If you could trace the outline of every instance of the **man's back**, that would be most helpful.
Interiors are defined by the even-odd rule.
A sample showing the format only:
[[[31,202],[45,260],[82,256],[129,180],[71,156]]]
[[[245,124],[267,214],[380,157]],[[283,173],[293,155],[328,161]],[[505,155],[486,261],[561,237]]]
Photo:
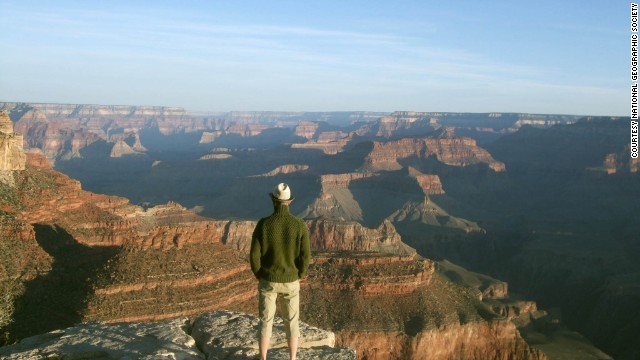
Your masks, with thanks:
[[[289,211],[289,205],[293,200],[289,186],[281,182],[270,195],[274,210],[270,216],[261,219],[256,226],[253,233],[250,252],[250,258],[251,268],[255,276],[260,281],[258,285],[260,326],[258,331],[260,355],[261,360],[266,360],[276,308],[276,298],[281,295],[283,300],[282,314],[290,352],[290,359],[295,359],[297,350],[299,333],[299,298],[300,284],[299,279],[305,276],[310,262],[310,244],[308,230],[303,220],[292,215]]]
[[[303,220],[292,215],[286,205],[279,204],[274,206],[274,212],[270,216],[260,219],[253,233],[251,251],[251,262],[252,270],[257,277],[268,281],[285,283],[294,281],[305,276],[309,263],[310,256],[308,232],[306,225]]]

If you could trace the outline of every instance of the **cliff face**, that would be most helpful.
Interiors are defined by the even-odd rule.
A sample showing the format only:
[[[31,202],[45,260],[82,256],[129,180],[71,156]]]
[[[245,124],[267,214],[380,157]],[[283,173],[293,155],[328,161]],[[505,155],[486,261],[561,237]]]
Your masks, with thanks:
[[[236,134],[242,136],[256,136],[269,127],[267,125],[249,124],[238,124],[230,126],[226,129],[226,133],[231,134]]]
[[[311,140],[315,135],[320,125],[316,122],[306,121],[300,121],[294,130],[295,135]]]
[[[0,103],[0,108],[8,111],[15,120],[17,129],[25,134],[25,146],[30,149],[35,148],[40,149],[50,160],[67,159],[80,156],[80,150],[99,140],[117,144],[113,155],[117,157],[132,152],[120,142],[121,137],[112,138],[113,133],[132,133],[137,137],[132,144],[126,144],[136,152],[141,152],[143,147],[137,134],[141,129],[156,129],[164,135],[215,129],[220,126],[219,121],[209,118],[189,116],[183,108],[147,106],[116,106],[96,105]]]
[[[445,164],[453,166],[465,166],[482,163],[486,164],[488,167],[497,172],[505,171],[505,167],[504,163],[497,161],[485,150],[477,146],[476,141],[469,138],[424,138],[420,139],[412,138],[405,138],[398,140],[384,143],[378,142],[373,142],[373,149],[366,159],[364,168],[370,170],[397,170],[402,168],[398,160],[414,157],[421,160],[427,159],[431,156],[435,156],[437,160]]]
[[[85,319],[101,319],[111,321],[158,320],[222,308],[243,308],[249,299],[255,299],[254,280],[246,262],[239,254],[224,245],[216,238],[218,223],[198,217],[181,206],[172,203],[147,209],[129,204],[127,199],[90,193],[82,190],[79,183],[48,168],[36,167],[48,163],[40,156],[29,153],[27,170],[13,174],[16,188],[10,190],[3,188],[8,197],[2,204],[2,229],[4,251],[17,257],[15,261],[2,263],[7,267],[0,282],[12,281],[14,274],[21,274],[14,315],[15,320],[8,330],[13,336],[21,337],[69,325]],[[29,255],[20,249],[31,249]],[[5,239],[26,239],[20,242]],[[220,259],[212,264],[213,258]]]
[[[438,329],[423,331],[411,337],[404,332],[379,332],[375,331],[361,332],[341,331],[337,332],[339,346],[348,346],[348,344],[359,344],[359,348],[364,352],[360,359],[382,360],[387,359],[427,359],[431,360],[462,359],[498,359],[502,360],[515,359],[525,359],[544,360],[549,359],[543,352],[529,347],[519,334],[514,324],[506,322],[454,324],[444,326]]]
[[[298,164],[287,164],[279,166],[272,170],[266,173],[256,176],[263,177],[270,177],[275,176],[281,174],[288,174],[307,171],[310,167],[308,165]]]
[[[418,260],[413,256],[392,256],[384,253],[358,252],[353,252],[348,256],[342,256],[336,252],[320,252],[315,255],[313,265],[313,271],[310,275],[306,285],[310,290],[318,290],[326,293],[342,291],[347,291],[360,298],[374,298],[378,296],[403,295],[410,296],[424,287],[428,287],[435,269],[434,263],[429,260]]]
[[[412,167],[408,167],[408,171],[410,176],[415,177],[416,181],[426,196],[431,195],[441,195],[445,193],[442,184],[438,175],[424,174]]]
[[[430,118],[427,114],[420,115],[419,113],[409,112],[396,112],[391,115],[380,118],[375,134],[375,136],[390,137],[400,131],[405,130],[411,130],[415,131],[419,129],[426,131],[432,130],[437,128],[435,119]]]
[[[110,154],[110,157],[121,157],[125,155],[137,155],[144,154],[147,150],[141,143],[139,135],[137,131],[126,134],[119,134],[116,136],[111,136],[111,141],[115,141]]]
[[[23,170],[25,167],[25,156],[23,150],[23,139],[22,134],[14,133],[13,128],[13,123],[6,112],[0,110],[0,172],[5,171]]]
[[[442,127],[449,127],[457,129],[470,129],[477,132],[500,133],[508,133],[513,132],[526,125],[546,128],[558,124],[568,124],[576,122],[581,116],[565,115],[533,114],[519,113],[464,113],[442,112],[427,112],[397,111],[387,116],[381,117],[377,124],[371,129],[376,136],[388,137],[404,135],[421,135]]]
[[[367,228],[356,222],[349,222],[319,218],[319,219],[307,220],[312,248],[323,251],[355,251],[364,252],[369,251],[402,255],[415,255],[415,250],[402,243],[400,236],[396,231],[394,226],[389,222],[385,222],[375,229]]]
[[[624,172],[637,173],[640,169],[640,158],[634,158],[636,159],[630,157],[630,146],[625,144],[624,150],[618,153],[610,153],[606,155],[603,162],[601,167],[590,167],[589,170],[601,171],[605,172],[610,175],[615,174],[619,172]]]
[[[149,106],[129,106],[107,105],[87,105],[65,104],[33,103],[28,103],[29,106],[42,112],[48,117],[78,117],[89,118],[101,116],[115,116],[119,117],[136,116],[151,116],[176,117],[185,116],[185,109],[173,107]],[[5,107],[13,107],[18,106],[23,103],[3,103]]]
[[[363,211],[349,188],[350,183],[355,180],[368,178],[377,175],[373,173],[347,173],[345,174],[326,174],[320,176],[321,188],[321,192],[314,202],[308,206],[302,214],[302,216],[309,217],[325,217],[350,221],[363,221]]]
[[[311,139],[304,143],[296,143],[291,145],[292,148],[297,149],[317,149],[322,151],[326,154],[333,155],[342,152],[347,143],[353,138],[353,134],[349,133],[349,134],[339,131],[329,131],[320,133],[317,138]]]

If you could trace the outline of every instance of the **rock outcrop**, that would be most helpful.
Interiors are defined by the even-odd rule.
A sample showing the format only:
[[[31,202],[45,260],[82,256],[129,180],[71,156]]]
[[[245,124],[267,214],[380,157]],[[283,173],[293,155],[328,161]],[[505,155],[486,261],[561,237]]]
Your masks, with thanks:
[[[219,130],[217,131],[212,132],[210,131],[206,131],[202,133],[199,143],[202,144],[212,143],[213,142],[218,138],[223,135],[223,131]]]
[[[316,122],[306,121],[300,121],[294,130],[295,135],[311,140],[315,135],[320,125]]]
[[[327,192],[331,190],[338,189],[348,189],[350,183],[354,180],[362,179],[370,177],[377,175],[373,173],[359,172],[353,172],[355,173],[335,174],[329,174],[321,175],[320,178],[321,183],[323,192]]]
[[[401,208],[396,210],[387,217],[387,220],[396,224],[402,231],[405,237],[410,237],[416,233],[423,233],[427,230],[420,225],[426,225],[432,228],[443,228],[462,231],[466,233],[477,232],[483,232],[483,229],[479,227],[476,223],[466,219],[453,216],[446,211],[431,199],[428,195],[422,202],[408,202]]]
[[[305,209],[301,216],[308,217],[326,217],[349,221],[362,221],[363,217],[363,213],[361,207],[355,199],[353,194],[349,188],[350,183],[355,180],[368,178],[376,175],[375,173],[365,172],[354,172],[356,173],[334,174],[326,174],[320,176],[321,192],[315,201]]]
[[[412,129],[410,130],[422,129],[422,131],[427,131],[436,129],[438,127],[436,119],[430,117],[428,113],[404,112],[395,112],[389,116],[381,117],[376,128],[375,136],[386,137],[390,137],[399,131]]]
[[[24,170],[26,158],[23,149],[23,138],[22,134],[14,133],[13,128],[13,123],[6,112],[0,110],[0,172],[20,170]]]
[[[353,134],[349,133],[349,134],[339,131],[335,131],[331,132],[321,132],[317,139],[313,139],[303,143],[296,143],[291,145],[292,148],[297,149],[317,149],[322,151],[326,154],[333,155],[342,152],[349,141],[353,138]]]
[[[415,178],[418,184],[424,193],[425,196],[434,195],[441,195],[445,193],[442,184],[438,175],[434,175],[424,174],[412,167],[408,167],[409,175]]]
[[[197,359],[253,359],[258,353],[258,346],[255,334],[258,319],[253,315],[224,311],[203,313],[192,321],[185,317],[157,322],[140,322],[109,324],[98,322],[90,322],[28,338],[15,345],[0,348],[0,355],[7,360],[29,359],[33,360],[57,358],[91,359],[148,359],[167,358],[188,360]],[[335,337],[333,333],[301,323],[298,356],[305,359],[356,360],[356,354],[353,350],[345,348],[335,348]],[[276,318],[274,325],[274,334],[269,359],[288,359],[283,326],[281,318]]]
[[[319,252],[314,255],[313,269],[307,281],[307,287],[311,289],[317,289],[325,292],[346,291],[363,298],[385,295],[408,295],[428,286],[431,280],[435,267],[433,262],[429,260],[419,260],[414,256],[393,256],[383,253],[352,251],[347,257],[337,252]]]
[[[398,161],[412,157],[420,160],[424,160],[432,156],[442,163],[453,166],[465,166],[483,163],[496,172],[506,171],[504,163],[497,161],[485,150],[477,146],[476,141],[469,138],[404,138],[399,140],[384,142],[374,142],[372,152],[366,157],[364,168],[371,171],[384,170],[397,170],[403,167]]]
[[[200,157],[199,160],[219,160],[228,159],[234,157],[230,154],[218,153],[214,154],[207,154]]]
[[[394,226],[389,222],[382,223],[378,228],[374,229],[367,228],[357,222],[351,221],[342,221],[333,219],[320,218],[312,220],[307,220],[307,225],[309,229],[311,245],[313,249],[324,251],[342,251],[371,252],[409,256],[415,255],[415,250],[405,245],[402,241]]]
[[[226,128],[226,134],[234,134],[246,137],[252,136],[256,136],[262,133],[262,132],[269,127],[267,125],[251,124],[236,124],[230,126]]]
[[[603,171],[610,175],[615,174],[622,171],[623,172],[637,173],[640,169],[640,158],[630,158],[630,146],[626,145],[623,151],[616,153],[610,153],[606,155],[601,167],[589,167],[588,170]]]
[[[120,136],[112,136],[110,140],[115,141],[110,154],[110,157],[115,158],[121,157],[127,155],[142,155],[146,153],[147,149],[141,143],[139,135],[137,131],[128,134],[124,134]]]
[[[347,344],[358,344],[365,352],[366,359],[380,360],[387,359],[425,359],[434,360],[459,359],[522,359],[545,360],[549,358],[542,352],[531,348],[519,334],[514,324],[506,322],[484,322],[461,324],[454,323],[442,326],[437,329],[433,329],[422,331],[413,336],[401,331],[392,332],[370,331],[366,332],[336,331],[339,346],[347,346]]]
[[[309,165],[297,164],[288,164],[279,166],[272,170],[266,173],[259,175],[255,176],[262,177],[270,177],[275,176],[281,174],[289,174],[297,172],[303,172],[309,169]]]
[[[258,349],[256,337],[256,329],[258,325],[257,317],[245,314],[222,311],[212,313],[206,313],[197,317],[193,324],[192,336],[209,359],[226,359],[230,358],[237,359],[253,359],[258,353]],[[344,348],[335,348],[335,335],[331,332],[312,327],[301,321],[298,357],[303,359],[356,360],[356,353],[352,349]],[[285,336],[283,323],[281,318],[275,318],[273,332],[268,358],[276,359],[288,359],[287,340]]]

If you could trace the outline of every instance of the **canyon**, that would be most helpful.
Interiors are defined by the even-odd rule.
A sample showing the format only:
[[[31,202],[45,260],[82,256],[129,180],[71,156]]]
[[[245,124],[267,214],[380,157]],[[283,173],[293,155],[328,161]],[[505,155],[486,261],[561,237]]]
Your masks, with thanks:
[[[26,170],[14,173],[16,202],[5,210],[5,216],[14,219],[14,226],[2,226],[3,246],[9,246],[14,259],[26,261],[5,274],[4,281],[18,281],[23,288],[16,296],[14,321],[8,328],[13,336],[22,337],[73,325],[80,321],[131,322],[156,321],[194,315],[222,308],[254,312],[257,306],[255,281],[246,261],[246,251],[255,222],[236,223],[201,218],[175,203],[146,209],[131,204],[123,198],[83,192],[78,182],[48,168],[41,154],[28,154]],[[421,332],[423,325],[391,322],[382,309],[388,301],[399,295],[409,304],[418,304],[426,294],[432,294],[431,280],[436,266],[431,260],[418,258],[413,250],[404,245],[391,224],[385,224],[379,229],[367,229],[356,223],[315,221],[309,224],[315,255],[309,278],[303,282],[304,295],[302,299],[305,321],[338,329],[336,337],[341,344],[350,344],[362,357],[383,359],[386,353],[362,348],[356,334],[366,330],[382,331]],[[374,312],[367,306],[349,315],[345,309],[330,312],[322,306],[333,304],[335,296],[349,299],[359,307],[362,300],[382,308]],[[451,290],[466,303],[470,318],[467,332],[474,332],[474,322],[492,322],[474,314],[473,302],[458,290]],[[539,354],[528,348],[513,327],[507,338],[522,343],[527,354]],[[30,244],[33,254],[20,253],[15,247],[15,242]],[[327,315],[340,320],[342,324],[326,322]],[[459,321],[456,316],[446,321],[453,324]],[[505,345],[502,351],[508,354],[511,345]],[[460,344],[449,350],[454,352],[464,345]],[[391,318],[403,319],[401,313]],[[413,357],[420,352],[402,355]],[[439,356],[447,357],[449,349]],[[410,325],[412,330],[403,329]]]
[[[95,116],[104,133],[62,127],[55,115],[70,117],[74,110],[38,110],[15,104],[9,113],[29,150],[24,170],[10,170],[12,182],[3,184],[3,240],[17,256],[5,259],[3,283],[16,291],[15,313],[20,321],[9,326],[9,333],[19,338],[95,319],[103,321],[163,321],[222,309],[253,313],[257,306],[253,278],[246,261],[249,241],[256,220],[269,213],[268,193],[277,182],[287,182],[295,191],[292,212],[305,218],[311,234],[314,262],[303,284],[302,321],[335,332],[337,345],[355,348],[358,358],[448,358],[555,358],[580,353],[585,358],[609,358],[589,341],[618,358],[633,358],[638,350],[629,339],[636,320],[632,304],[637,303],[634,255],[639,248],[633,236],[638,230],[630,213],[637,208],[637,163],[628,158],[623,136],[626,129],[621,119],[522,114],[392,113],[315,114],[305,113],[232,113],[212,115],[207,126],[176,110],[144,109],[115,116],[130,120],[144,118],[154,127],[109,125],[111,116],[81,108],[86,116]],[[159,131],[158,118],[177,122]],[[41,306],[56,315],[43,322]],[[580,149],[580,157],[565,149]],[[604,243],[616,244],[602,252]],[[70,277],[68,268],[80,269]]]

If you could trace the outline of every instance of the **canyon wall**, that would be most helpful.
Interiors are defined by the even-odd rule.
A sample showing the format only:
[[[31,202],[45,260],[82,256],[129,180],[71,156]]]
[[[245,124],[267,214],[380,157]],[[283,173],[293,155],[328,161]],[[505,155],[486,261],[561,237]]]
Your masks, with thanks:
[[[13,123],[6,112],[0,110],[0,172],[19,170],[23,170],[25,167],[25,156],[23,150],[22,151],[23,138],[22,134],[14,133],[13,128]]]
[[[521,127],[526,125],[546,128],[558,124],[570,124],[579,120],[582,116],[570,115],[536,114],[518,113],[465,113],[443,112],[429,112],[397,111],[389,115],[382,117],[376,127],[372,129],[376,136],[388,137],[402,135],[421,135],[442,127],[448,127],[458,129],[471,129],[481,132],[508,133],[516,131]]]
[[[531,348],[519,334],[514,324],[508,321],[484,323],[450,324],[437,329],[422,331],[412,337],[403,332],[386,332],[372,331],[364,332],[340,331],[336,333],[339,346],[346,346],[357,344],[363,353],[358,353],[359,359],[383,360],[390,359],[427,359],[431,360],[464,359],[484,360],[482,359],[503,360],[516,359],[545,360],[549,358],[541,351]]]
[[[504,163],[497,161],[485,150],[477,146],[476,141],[469,138],[404,138],[399,140],[384,142],[374,142],[372,151],[365,160],[365,169],[374,171],[379,170],[397,170],[402,168],[402,165],[397,161],[412,157],[423,160],[433,156],[439,161],[445,164],[453,166],[466,166],[480,163],[485,164],[494,171],[499,172],[505,171],[505,167]]]

